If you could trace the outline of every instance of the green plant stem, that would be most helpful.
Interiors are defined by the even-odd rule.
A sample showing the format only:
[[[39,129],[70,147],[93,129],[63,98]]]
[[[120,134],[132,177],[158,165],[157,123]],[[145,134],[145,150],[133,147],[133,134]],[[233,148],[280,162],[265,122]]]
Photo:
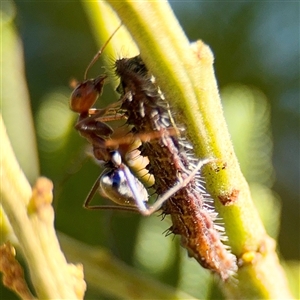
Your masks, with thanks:
[[[209,48],[200,42],[196,44],[191,48],[189,42],[173,14],[167,2],[159,1],[155,2],[145,1],[109,1],[108,2],[118,15],[138,45],[142,58],[155,77],[166,97],[172,106],[182,117],[177,119],[186,125],[188,136],[193,143],[196,154],[203,158],[211,157],[219,160],[215,167],[208,166],[204,167],[203,174],[207,182],[207,187],[214,199],[217,210],[223,218],[230,245],[234,254],[239,258],[242,266],[238,271],[239,285],[224,284],[223,288],[229,298],[257,298],[287,299],[291,297],[284,274],[280,265],[276,254],[273,240],[268,237],[252,201],[248,185],[242,174],[236,158],[224,118],[220,99],[213,68],[213,57]]]
[[[0,50],[1,64],[1,95],[0,108],[7,130],[11,142],[21,167],[30,183],[33,183],[37,177],[39,172],[39,166],[36,141],[29,94],[25,77],[25,73],[23,51],[22,43],[17,31],[14,21],[16,14],[16,9],[13,1],[1,2],[1,14],[0,18],[1,24],[1,46]],[[20,128],[24,129],[20,135]]]
[[[59,232],[59,239],[63,250],[66,254],[69,260],[74,261],[79,261],[83,264],[85,272],[85,277],[89,285],[92,289],[119,299],[194,299],[192,296],[177,290],[145,276],[143,274],[128,266],[105,250],[99,247],[92,247],[71,238]]]
[[[32,190],[25,176],[19,166],[15,157],[6,133],[5,126],[0,115],[1,158],[0,156],[1,176],[1,204],[17,239],[22,252],[27,262],[30,272],[32,281],[39,299],[78,299],[73,284],[78,282],[70,271],[72,267],[68,265],[60,249],[56,236],[53,224],[54,218],[53,208],[48,201],[44,201],[42,194],[49,194],[52,201],[52,190],[48,191],[49,186],[47,183],[39,188],[36,195],[32,198]],[[40,205],[36,210],[32,208],[33,202],[41,200]]]

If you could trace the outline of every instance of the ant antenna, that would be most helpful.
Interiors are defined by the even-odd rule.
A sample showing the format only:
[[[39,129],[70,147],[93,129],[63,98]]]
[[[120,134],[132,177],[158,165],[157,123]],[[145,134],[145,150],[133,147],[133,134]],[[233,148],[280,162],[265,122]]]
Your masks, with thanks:
[[[96,54],[92,60],[89,64],[84,74],[84,80],[88,79],[87,78],[87,74],[89,70],[93,65],[99,58],[109,42],[110,42],[112,38],[122,25],[122,22],[115,30],[111,35],[109,38]]]

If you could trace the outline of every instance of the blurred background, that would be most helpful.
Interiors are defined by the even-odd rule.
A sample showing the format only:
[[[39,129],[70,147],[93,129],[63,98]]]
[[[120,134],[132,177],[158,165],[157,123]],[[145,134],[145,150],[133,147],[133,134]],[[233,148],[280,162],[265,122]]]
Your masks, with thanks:
[[[181,279],[177,272],[186,256],[177,239],[165,238],[161,233],[171,225],[154,216],[146,221],[137,215],[113,211],[87,211],[82,208],[83,201],[100,172],[99,167],[85,157],[85,142],[73,128],[77,115],[68,110],[68,99],[72,90],[68,85],[73,78],[82,80],[85,68],[98,49],[91,27],[83,6],[80,2],[40,2],[18,1],[14,3],[7,1],[2,7],[3,22],[14,22],[16,31],[20,36],[21,44],[16,44],[17,51],[24,51],[25,72],[28,88],[28,96],[25,88],[16,91],[13,86],[19,84],[19,74],[9,77],[18,62],[4,66],[12,53],[4,53],[2,82],[7,88],[5,94],[14,105],[9,107],[4,103],[2,108],[5,122],[17,155],[32,184],[40,168],[40,174],[51,179],[55,183],[54,200],[57,229],[87,244],[104,246],[124,261],[175,287]],[[170,2],[171,6],[190,41],[202,39],[210,46],[214,54],[216,76],[225,101],[232,96],[227,92],[234,87],[243,87],[253,95],[259,95],[265,102],[264,108],[270,113],[269,137],[271,141],[268,146],[272,166],[267,184],[277,202],[273,209],[275,219],[281,206],[280,226],[278,236],[280,254],[285,261],[299,260],[299,211],[299,31],[299,2],[195,2]],[[33,126],[30,122],[23,125],[22,113],[28,114],[32,113],[35,136],[27,136],[25,126]],[[101,107],[116,100],[116,95],[109,84],[101,101]],[[232,118],[229,110],[240,106],[231,103],[225,110],[228,121]],[[104,73],[99,62],[92,72]],[[86,297],[91,299],[99,297],[90,290]],[[253,154],[243,152],[244,159],[253,158]],[[14,299],[13,294],[8,293],[5,299]],[[33,151],[35,138],[37,142],[37,152]],[[232,132],[234,142],[240,139]],[[27,142],[33,146],[26,152]],[[25,103],[29,94],[30,99],[29,106]],[[9,80],[14,82],[12,86],[8,86]],[[244,131],[239,131],[242,140]],[[21,111],[15,108],[24,106]],[[236,94],[242,98],[244,94]],[[271,210],[268,218],[272,218]],[[181,269],[181,277],[185,270]]]

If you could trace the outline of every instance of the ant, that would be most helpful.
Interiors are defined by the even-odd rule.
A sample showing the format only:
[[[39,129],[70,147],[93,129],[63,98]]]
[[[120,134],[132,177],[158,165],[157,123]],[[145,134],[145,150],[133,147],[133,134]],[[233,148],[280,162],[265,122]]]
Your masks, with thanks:
[[[137,178],[133,176],[129,169],[122,161],[120,152],[112,147],[106,146],[106,141],[110,138],[114,131],[106,122],[113,121],[124,118],[122,114],[118,112],[119,107],[118,103],[107,107],[103,109],[96,109],[92,107],[102,93],[104,84],[108,75],[101,75],[93,79],[87,79],[87,73],[90,67],[95,63],[110,40],[120,27],[120,25],[111,36],[96,55],[88,66],[84,74],[84,81],[78,84],[71,95],[70,104],[70,109],[79,114],[78,120],[74,128],[93,145],[93,153],[96,159],[105,162],[105,170],[101,174],[94,184],[84,203],[84,207],[88,209],[115,209],[117,206],[90,206],[88,205],[99,188],[102,194],[116,203],[124,207],[122,209],[135,211],[137,210],[131,207],[138,205],[139,210],[146,210],[144,201],[147,201],[147,192],[145,188]]]

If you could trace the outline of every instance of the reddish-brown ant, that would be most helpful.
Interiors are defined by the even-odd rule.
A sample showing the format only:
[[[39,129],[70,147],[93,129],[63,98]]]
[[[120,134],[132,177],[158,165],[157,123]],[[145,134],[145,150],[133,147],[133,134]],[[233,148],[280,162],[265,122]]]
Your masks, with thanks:
[[[120,25],[96,55],[86,69],[83,82],[78,84],[71,95],[70,104],[70,108],[75,112],[79,113],[79,117],[74,129],[79,131],[81,135],[87,139],[92,146],[94,155],[97,160],[104,161],[106,169],[99,177],[93,186],[84,203],[84,208],[99,209],[115,209],[115,206],[90,206],[88,205],[99,188],[101,194],[109,198],[116,203],[126,207],[121,209],[137,211],[133,206],[137,206],[141,209],[145,208],[144,202],[148,198],[146,189],[138,179],[133,176],[127,166],[122,163],[121,154],[116,150],[114,146],[108,147],[106,142],[113,133],[113,129],[104,122],[113,121],[124,118],[122,114],[118,113],[118,104],[111,105],[103,109],[96,109],[92,107],[102,93],[103,88],[107,75],[101,75],[94,79],[87,79],[87,73],[90,68],[100,56],[105,47],[121,25]],[[139,201],[134,200],[139,194]]]

